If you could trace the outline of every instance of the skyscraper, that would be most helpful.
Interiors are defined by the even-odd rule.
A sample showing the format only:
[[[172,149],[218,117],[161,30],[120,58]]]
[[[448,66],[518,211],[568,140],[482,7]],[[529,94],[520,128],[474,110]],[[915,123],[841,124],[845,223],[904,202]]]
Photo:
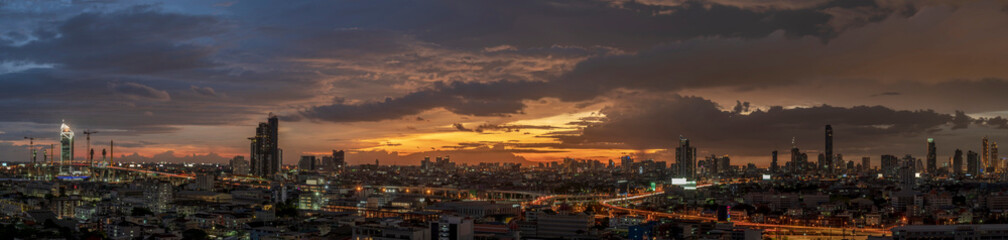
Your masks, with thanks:
[[[933,138],[927,138],[927,166],[926,168],[928,173],[934,175],[937,173],[937,160],[935,143]]]
[[[954,155],[952,163],[953,173],[958,176],[962,174],[963,166],[963,153],[960,149],[956,149]]]
[[[826,160],[825,153],[819,153],[818,155],[817,162],[818,168],[817,166],[817,171],[821,174],[825,176],[825,175],[829,175],[829,171],[831,166],[830,164],[826,163]]]
[[[278,147],[278,118],[271,113],[267,122],[261,122],[257,128],[255,137],[249,138],[251,141],[251,152],[250,156],[251,164],[251,171],[252,175],[266,178],[270,178],[279,171],[281,162],[280,151]]]
[[[727,176],[730,170],[731,165],[730,162],[730,157],[727,155],[725,155],[718,159],[718,170],[720,175],[723,176]]]
[[[990,165],[989,152],[988,138],[986,136],[982,139],[981,158],[981,172],[991,171],[989,170],[993,167]]]
[[[972,151],[968,151],[967,154],[967,173],[975,177],[979,175],[981,173],[982,163],[981,163],[977,153]]]
[[[870,157],[866,156],[864,157],[862,157],[862,164],[861,162],[862,167],[862,171],[867,171],[871,169],[870,164]]]
[[[1004,169],[1005,168],[1001,167],[1003,163],[1000,160],[998,154],[998,149],[997,144],[996,142],[992,142],[990,146],[990,157],[992,162],[995,166],[995,171],[1006,172],[1008,172],[1008,171],[1003,171]]]
[[[317,170],[318,165],[317,167],[316,160],[317,160],[316,156],[306,155],[305,156],[301,156],[301,158],[299,162],[298,163],[298,169],[302,171],[313,171]]]
[[[778,158],[778,151],[774,150],[771,154],[772,156],[770,168],[770,170],[772,173],[776,173],[777,172],[779,167],[778,164],[777,160]]]
[[[893,155],[882,155],[880,159],[880,172],[881,172],[888,177],[893,177],[891,176],[895,175],[895,171],[897,167],[897,162],[898,162],[897,158]]]
[[[690,146],[689,141],[687,138],[680,136],[680,145],[676,149],[676,163],[679,169],[678,177],[682,177],[691,180],[695,179],[696,153],[695,148]]]
[[[828,123],[825,127],[825,150],[824,152],[825,158],[820,170],[827,174],[833,173],[834,166],[833,159],[834,161],[833,148],[833,129]]]
[[[72,164],[74,157],[74,134],[71,128],[67,124],[63,123],[61,126],[60,141],[61,152],[60,163],[60,167],[62,172],[62,165],[66,164]],[[73,166],[69,165],[67,166]]]
[[[333,150],[332,152],[333,162],[334,166],[335,164],[335,169],[329,169],[332,170],[342,170],[346,165],[345,152],[342,150],[336,151],[338,150]]]

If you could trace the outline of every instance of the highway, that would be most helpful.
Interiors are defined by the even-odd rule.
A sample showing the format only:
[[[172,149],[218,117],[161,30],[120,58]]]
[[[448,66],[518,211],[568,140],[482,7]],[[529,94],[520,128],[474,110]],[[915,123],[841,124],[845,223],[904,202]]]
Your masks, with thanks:
[[[731,221],[736,226],[741,226],[757,228],[767,231],[788,231],[800,234],[838,236],[844,235],[851,236],[875,236],[892,233],[888,229],[874,228],[851,228],[823,227],[796,225],[756,223],[745,221]],[[693,215],[645,210],[623,207],[613,204],[618,202],[639,199],[664,194],[664,191],[655,191],[655,192],[640,194],[632,196],[606,199],[600,202],[601,205],[614,210],[624,211],[635,214],[686,220],[716,221],[716,218]]]

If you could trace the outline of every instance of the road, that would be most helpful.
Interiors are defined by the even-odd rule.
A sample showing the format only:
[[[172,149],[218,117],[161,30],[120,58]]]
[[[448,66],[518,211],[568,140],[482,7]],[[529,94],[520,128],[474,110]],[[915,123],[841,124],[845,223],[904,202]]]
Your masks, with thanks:
[[[892,233],[888,229],[874,228],[850,228],[822,227],[795,225],[756,223],[745,221],[733,221],[732,223],[736,226],[754,227],[768,231],[789,231],[801,234],[801,233],[838,236],[842,235],[853,236],[867,236],[871,235],[875,236]],[[654,192],[625,197],[620,197],[603,200],[599,203],[608,208],[620,211],[624,211],[636,214],[678,219],[691,220],[716,221],[716,218],[693,215],[636,209],[618,206],[612,203],[649,197],[664,194],[663,190]]]

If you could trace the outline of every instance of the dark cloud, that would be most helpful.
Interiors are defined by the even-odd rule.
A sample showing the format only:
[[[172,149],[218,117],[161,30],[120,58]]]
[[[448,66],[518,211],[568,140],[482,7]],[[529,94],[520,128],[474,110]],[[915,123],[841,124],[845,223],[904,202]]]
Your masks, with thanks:
[[[559,128],[555,126],[541,125],[535,125],[513,124],[496,124],[486,123],[478,126],[474,131],[479,132],[501,131],[508,132],[513,132],[520,131],[523,129],[540,129],[547,130],[555,129]]]
[[[267,1],[249,1],[236,4],[229,9],[242,15],[257,16],[246,21],[258,25],[269,26],[269,31],[278,34],[291,34],[291,30],[303,31],[312,27],[320,29],[386,29],[407,33],[421,40],[449,46],[477,49],[507,45],[521,48],[560,45],[591,46],[598,45],[637,49],[665,42],[702,37],[726,37],[759,38],[778,30],[785,30],[789,35],[827,37],[834,34],[835,29],[828,24],[833,17],[823,10],[830,8],[846,9],[864,7],[879,7],[864,3],[854,4],[850,3],[811,5],[804,8],[790,8],[752,9],[713,2],[689,1],[673,6],[651,5],[634,2],[613,3],[608,1],[554,0],[509,0],[463,1],[448,0],[412,2],[378,0],[374,1],[312,1],[278,6]],[[889,9],[878,9],[884,12],[894,11]]]
[[[286,4],[252,0],[218,6],[169,1],[149,6],[135,6],[136,2],[31,2],[0,5],[0,65],[12,66],[0,71],[0,132],[48,135],[48,127],[34,127],[24,132],[14,131],[16,121],[52,125],[69,118],[77,126],[122,130],[109,132],[118,135],[163,134],[190,127],[233,125],[275,111],[286,121],[319,120],[344,123],[389,120],[443,126],[453,120],[472,116],[491,117],[479,121],[507,122],[554,98],[582,108],[607,101],[623,107],[622,99],[703,89],[729,88],[717,102],[733,108],[702,111],[711,107],[695,102],[677,111],[707,113],[719,124],[732,119],[752,128],[761,127],[750,122],[791,114],[822,122],[833,121],[822,116],[849,114],[877,121],[855,124],[853,119],[840,119],[834,126],[873,137],[885,133],[902,136],[911,131],[945,133],[934,126],[944,117],[959,132],[970,123],[1004,127],[1003,118],[978,120],[926,111],[909,113],[919,123],[883,121],[864,112],[905,120],[901,109],[935,108],[939,112],[965,111],[960,115],[1003,111],[1006,72],[1003,39],[1008,38],[1000,2],[929,3],[855,0],[787,1],[602,1],[564,0],[304,1]],[[586,119],[572,124],[587,127],[585,132],[558,129],[542,137],[566,139],[563,143],[543,148],[604,148],[648,146],[632,139],[593,139],[593,132],[616,123],[612,117],[630,113],[607,108],[607,119]],[[513,131],[538,127],[488,124],[456,127],[476,132]],[[835,107],[867,104],[853,101],[835,101],[818,88],[834,94],[881,102],[885,107]],[[768,99],[789,99],[772,105],[818,105],[824,102],[836,105],[753,111]],[[501,159],[510,159],[516,150],[530,148],[503,144]],[[766,99],[739,98],[736,94],[769,90]],[[442,109],[462,116],[415,115]],[[483,146],[471,146],[463,150],[500,151]],[[854,86],[841,92],[829,83]],[[631,107],[646,108],[653,104],[644,100]],[[801,101],[788,98],[804,94],[815,95]],[[866,94],[879,93],[889,97],[865,98]]]
[[[217,96],[216,92],[213,88],[209,87],[198,87],[194,85],[192,87],[191,85],[191,90],[196,93],[205,96]]]
[[[499,81],[490,83],[468,82],[436,83],[431,87],[408,94],[398,98],[388,98],[380,102],[352,103],[340,102],[330,105],[316,106],[301,112],[306,116],[313,118],[337,122],[374,121],[400,118],[417,114],[427,109],[442,108],[458,114],[480,116],[498,116],[521,113],[525,106],[522,100],[542,97],[545,93],[529,86],[543,85],[547,83],[523,81]]]
[[[844,149],[872,148],[881,139],[916,137],[922,134],[938,131],[947,127],[955,118],[951,115],[938,113],[930,110],[906,111],[895,110],[880,106],[860,106],[848,108],[825,105],[787,109],[780,107],[756,110],[746,115],[724,110],[715,103],[699,97],[663,96],[641,96],[620,100],[602,110],[606,118],[583,129],[579,135],[557,136],[565,144],[611,144],[615,147],[636,149],[667,148],[678,141],[679,136],[688,137],[712,152],[749,155],[760,154],[768,149],[781,149],[794,136],[799,142],[806,141],[820,142],[824,125],[831,124],[836,131],[843,133]]]
[[[0,47],[0,55],[6,58],[28,60],[44,63],[56,63],[69,69],[111,71],[125,73],[142,74],[178,70],[210,67],[216,64],[209,58],[217,49],[199,43],[202,38],[211,37],[221,32],[224,27],[222,21],[214,17],[162,12],[150,7],[141,6],[110,13],[96,12],[84,13],[70,18],[62,22],[55,30],[57,34],[50,38],[40,39],[19,47]]]
[[[897,96],[901,94],[902,93],[896,92],[884,92],[880,93],[872,94],[871,97],[884,96]]]
[[[141,84],[129,82],[124,83],[109,83],[109,89],[117,93],[121,94],[130,99],[139,100],[170,101],[171,97],[166,91],[160,90]]]
[[[465,128],[463,124],[459,123],[455,123],[452,125],[456,130],[461,131],[465,131],[470,132],[475,130],[471,129]]]
[[[999,30],[985,31],[968,29],[961,34],[945,34],[958,28],[946,23],[986,23],[969,16],[989,13],[995,3],[979,2],[957,8],[931,7],[915,13],[914,18],[904,19],[903,15],[895,14],[862,29],[845,32],[826,42],[810,37],[796,38],[788,37],[786,32],[779,32],[760,39],[728,38],[699,38],[662,45],[639,52],[596,56],[580,62],[567,72],[544,81],[506,80],[476,83],[441,83],[417,90],[402,97],[390,98],[383,102],[341,103],[314,107],[305,112],[307,117],[339,122],[397,119],[431,109],[442,108],[461,115],[490,116],[522,113],[525,107],[524,101],[552,97],[571,102],[585,101],[612,94],[614,89],[660,92],[726,87],[739,92],[813,84],[826,82],[857,81],[866,84],[856,86],[858,91],[887,85],[898,79],[921,78],[913,83],[929,89],[948,92],[993,89],[1005,83],[987,76],[1008,76],[1000,62],[1007,61],[1003,55],[992,54],[983,47],[1000,48],[1004,43],[987,41],[991,35],[1008,35],[1008,31]],[[921,25],[939,26],[912,32],[896,31]],[[486,97],[483,88],[512,95]],[[968,46],[947,43],[973,40],[980,44]],[[1008,18],[999,13],[997,22],[1008,22]],[[957,54],[949,51],[966,52],[971,54]],[[920,52],[921,47],[933,50]],[[879,54],[885,54],[887,58],[878,58]],[[354,113],[353,117],[347,117],[345,113]],[[966,103],[972,107],[983,105]],[[980,109],[963,109],[974,112]],[[997,94],[983,96],[1003,96]]]
[[[998,117],[988,118],[984,119],[984,124],[999,129],[1008,129],[1008,119],[1005,118],[1000,116],[996,116]]]
[[[968,116],[962,111],[955,111],[955,113],[951,121],[952,125],[952,129],[961,129],[966,128],[968,127],[970,123],[974,121],[975,120]]]

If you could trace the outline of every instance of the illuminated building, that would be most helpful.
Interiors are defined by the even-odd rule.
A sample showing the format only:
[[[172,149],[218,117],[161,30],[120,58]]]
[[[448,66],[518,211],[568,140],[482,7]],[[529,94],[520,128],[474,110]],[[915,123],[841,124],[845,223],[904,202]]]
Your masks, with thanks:
[[[332,150],[332,156],[323,156],[320,160],[315,168],[321,171],[337,171],[343,169],[345,166],[345,152],[342,150],[336,151],[338,150]],[[429,162],[429,156],[425,159]]]
[[[983,172],[990,171],[994,168],[993,167],[990,163],[989,154],[989,150],[988,139],[989,138],[985,137],[982,140],[982,152],[980,153],[981,157],[981,164],[980,171]]]
[[[157,183],[145,185],[144,192],[144,196],[150,210],[156,213],[162,213],[172,208],[171,204],[174,191],[173,186],[170,182],[157,182]]]
[[[261,122],[257,128],[255,137],[250,138],[251,142],[251,152],[250,156],[251,164],[251,174],[259,177],[270,178],[279,171],[281,162],[280,151],[278,147],[278,120],[277,116],[270,114],[267,122]]]
[[[444,215],[437,221],[430,223],[430,227],[431,239],[448,240],[470,240],[474,238],[474,227],[473,220],[467,217],[460,216]]]
[[[1000,166],[1003,164],[1000,160],[1000,159],[998,155],[998,149],[997,144],[996,142],[992,142],[990,146],[990,150],[989,151],[990,157],[995,169],[995,171],[1002,171],[1003,168]]]
[[[70,127],[64,122],[61,127],[60,140],[61,154],[60,161],[60,165],[67,164],[72,164],[74,156],[74,134]]]

